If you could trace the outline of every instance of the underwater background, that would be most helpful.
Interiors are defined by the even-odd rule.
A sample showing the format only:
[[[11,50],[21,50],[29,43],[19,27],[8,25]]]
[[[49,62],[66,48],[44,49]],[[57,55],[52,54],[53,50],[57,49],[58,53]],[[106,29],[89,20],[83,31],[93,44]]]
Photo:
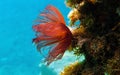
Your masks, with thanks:
[[[76,58],[70,54],[71,53],[66,52],[62,60],[57,60],[59,61],[54,62],[49,66],[44,65],[44,63],[42,63],[42,59],[44,58],[36,49],[35,45],[32,42],[32,40],[35,36],[34,32],[32,28],[34,20],[35,20],[41,11],[43,11],[46,6],[50,4],[56,7],[60,10],[63,15],[65,19],[67,24],[68,24],[67,14],[71,10],[65,6],[64,1],[58,0],[28,0],[0,0],[0,75],[58,75],[61,70],[63,70],[64,66],[74,61],[75,61]]]

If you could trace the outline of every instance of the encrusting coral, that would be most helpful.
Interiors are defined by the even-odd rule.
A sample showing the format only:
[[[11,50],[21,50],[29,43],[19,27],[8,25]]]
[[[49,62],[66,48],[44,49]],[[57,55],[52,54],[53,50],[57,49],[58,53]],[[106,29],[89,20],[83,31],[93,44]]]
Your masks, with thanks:
[[[79,11],[75,8],[73,9],[69,12],[68,17],[72,23],[69,25],[73,25],[75,21],[77,21],[78,20],[80,16]]]
[[[72,24],[74,25],[75,22],[79,20],[81,25],[72,32],[74,38],[72,42],[74,44],[72,45],[73,49],[72,51],[73,51],[75,55],[79,56],[82,54],[84,54],[85,58],[84,64],[79,65],[75,63],[74,65],[72,64],[71,64],[67,67],[65,67],[64,72],[61,72],[61,75],[106,75],[104,74],[111,75],[120,75],[120,0],[65,0],[65,2],[67,6],[72,8],[70,15],[69,13],[69,18]]]
[[[84,64],[77,61],[73,63],[68,66],[67,65],[64,69],[64,71],[62,71],[60,75],[79,75],[80,73],[80,69],[83,67],[80,65]]]

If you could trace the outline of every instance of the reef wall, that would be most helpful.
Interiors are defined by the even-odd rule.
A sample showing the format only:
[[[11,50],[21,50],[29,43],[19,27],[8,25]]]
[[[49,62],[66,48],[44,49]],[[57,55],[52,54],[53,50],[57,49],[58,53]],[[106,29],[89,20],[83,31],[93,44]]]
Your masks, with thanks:
[[[120,75],[120,0],[65,0],[65,4],[69,7],[72,8],[68,16],[70,20],[70,25],[73,26],[74,26],[76,21],[80,21],[79,27],[74,30],[73,34],[74,38],[72,41],[72,45],[73,51],[75,55],[79,56],[82,54],[84,54],[86,59],[85,60],[85,61],[81,63],[79,62],[72,64],[66,67],[65,68],[61,74],[62,75]]]

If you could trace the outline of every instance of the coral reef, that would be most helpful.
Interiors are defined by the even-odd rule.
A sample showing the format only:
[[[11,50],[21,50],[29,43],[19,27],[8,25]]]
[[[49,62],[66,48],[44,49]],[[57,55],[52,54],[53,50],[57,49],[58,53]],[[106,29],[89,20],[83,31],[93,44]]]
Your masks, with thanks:
[[[85,58],[84,64],[80,64],[80,65],[77,63],[70,65],[67,67],[65,67],[64,72],[61,72],[61,75],[106,75],[104,74],[113,75],[119,75],[120,73],[120,0],[65,0],[66,5],[72,9],[69,15],[70,20],[72,25],[78,20],[80,20],[80,26],[74,30],[73,34],[74,40],[73,38],[72,45],[74,54],[78,56],[82,54],[84,54]]]

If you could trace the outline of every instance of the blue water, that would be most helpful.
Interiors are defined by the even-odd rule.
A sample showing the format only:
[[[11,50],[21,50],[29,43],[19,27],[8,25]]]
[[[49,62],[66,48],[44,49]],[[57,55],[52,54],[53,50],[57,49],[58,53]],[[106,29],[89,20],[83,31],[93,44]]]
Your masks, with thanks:
[[[70,9],[66,7],[63,0],[0,0],[0,75],[56,75],[58,74],[57,71],[60,71],[64,66],[61,68],[62,63],[67,63],[64,61],[60,64],[58,60],[55,66],[55,63],[48,67],[44,65],[42,65],[41,60],[43,57],[39,54],[41,53],[37,52],[35,45],[32,44],[32,40],[35,36],[35,34],[33,30],[32,29],[33,22],[37,17],[40,12],[48,5],[50,4],[56,6],[62,13],[63,14],[66,21],[67,22],[68,22],[67,15]],[[72,61],[72,59],[71,59],[63,58],[68,61]],[[53,69],[54,67],[55,71]],[[50,73],[47,73],[48,72]]]

